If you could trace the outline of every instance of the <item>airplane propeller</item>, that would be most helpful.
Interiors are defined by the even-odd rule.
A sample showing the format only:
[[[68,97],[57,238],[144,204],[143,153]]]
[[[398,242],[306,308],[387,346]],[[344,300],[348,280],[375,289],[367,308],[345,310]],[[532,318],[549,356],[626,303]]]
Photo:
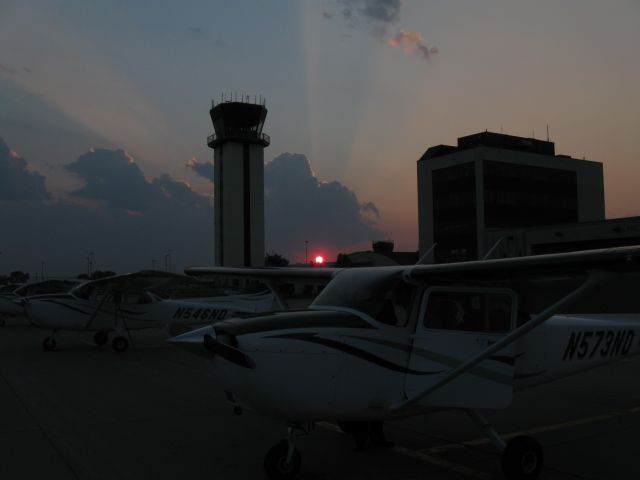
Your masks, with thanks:
[[[206,333],[203,338],[203,342],[205,349],[214,355],[219,355],[229,361],[243,367],[251,369],[256,369],[256,362],[250,357],[239,350],[223,343],[217,340],[212,336]]]

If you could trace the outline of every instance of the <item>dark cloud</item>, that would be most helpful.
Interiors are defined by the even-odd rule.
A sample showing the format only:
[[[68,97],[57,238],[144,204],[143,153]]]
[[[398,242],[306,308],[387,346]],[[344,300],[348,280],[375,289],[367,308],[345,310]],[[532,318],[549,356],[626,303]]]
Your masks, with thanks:
[[[32,70],[27,67],[17,68],[11,67],[0,63],[0,74],[9,75],[7,76],[32,75]]]
[[[437,47],[430,47],[425,44],[423,36],[416,32],[404,30],[396,30],[396,35],[392,35],[392,25],[398,21],[402,5],[402,0],[337,0],[342,7],[341,16],[346,21],[348,27],[358,30],[367,29],[370,34],[378,40],[385,41],[388,45],[402,49],[405,54],[414,54],[428,60],[434,54],[438,52]]]
[[[372,202],[360,203],[354,192],[338,181],[323,182],[318,179],[306,157],[300,154],[283,153],[266,164],[264,172],[265,192],[265,224],[267,249],[288,255],[294,255],[306,238],[330,248],[345,248],[357,243],[385,237],[376,225],[380,215],[378,209]],[[206,162],[198,162],[193,159],[185,165],[197,174],[213,182],[213,164]]]
[[[47,190],[45,184],[45,177],[34,171],[29,171],[27,161],[18,156],[15,152],[11,151],[5,142],[0,136],[0,200],[46,200],[50,198],[50,194]]]
[[[353,191],[339,182],[323,182],[318,179],[312,169],[310,163],[304,155],[284,153],[265,165],[265,214],[268,249],[291,255],[299,251],[305,240],[311,240],[315,245],[330,249],[342,249],[361,242],[384,237],[376,224],[379,217],[379,212],[373,203],[361,203]]]
[[[208,180],[213,182],[214,172],[214,168],[212,162],[198,162],[195,158],[191,158],[185,165],[188,170],[192,170],[195,174]]]
[[[323,12],[323,18],[327,19],[331,19],[333,18],[333,14],[332,14],[328,12]]]
[[[359,9],[361,13],[372,19],[382,22],[389,23],[395,21],[398,17],[401,6],[401,0],[368,0],[363,2],[361,1],[356,3],[364,4]],[[352,0],[351,0],[350,4],[355,2]]]
[[[192,190],[188,183],[175,180],[166,174],[152,180],[148,180],[133,159],[124,150],[95,149],[79,157],[75,162],[66,166],[67,170],[80,176],[86,183],[83,187],[70,193],[74,196],[102,202],[105,206],[124,209],[133,212],[142,212],[152,209],[162,208],[170,204],[175,207],[194,208],[199,209],[206,208],[210,201],[205,197]]]
[[[85,181],[85,186],[71,193],[71,195],[92,200],[104,201],[108,206],[120,207],[134,211],[144,210],[154,204],[156,191],[130,156],[124,150],[95,149],[79,157],[76,161],[65,166],[68,171],[76,174]]]
[[[213,210],[210,199],[193,190],[187,182],[174,179],[167,174],[148,180],[135,162],[122,150],[96,149],[83,155],[65,167],[84,181],[85,185],[69,195],[68,199],[48,200],[48,193],[9,200],[0,195],[0,223],[11,228],[3,228],[2,251],[2,269],[19,269],[39,273],[41,260],[45,262],[48,274],[75,275],[85,271],[87,252],[95,252],[94,268],[122,272],[151,267],[154,259],[158,268],[164,268],[164,257],[171,248],[174,271],[191,264],[210,264],[213,260]],[[43,192],[44,179],[42,175],[27,170],[28,165],[21,159],[19,170],[36,177]],[[11,154],[4,142],[0,142],[0,156],[3,160],[8,153],[15,164],[15,154]],[[7,192],[3,182],[6,176],[3,170],[0,174],[0,194]]]
[[[339,0],[343,7],[341,13],[344,19],[350,22],[357,22],[362,18],[367,21],[378,22],[388,24],[396,21],[399,17],[401,6],[401,0]]]
[[[194,35],[200,35],[202,32],[202,27],[188,26],[186,27],[186,31]]]

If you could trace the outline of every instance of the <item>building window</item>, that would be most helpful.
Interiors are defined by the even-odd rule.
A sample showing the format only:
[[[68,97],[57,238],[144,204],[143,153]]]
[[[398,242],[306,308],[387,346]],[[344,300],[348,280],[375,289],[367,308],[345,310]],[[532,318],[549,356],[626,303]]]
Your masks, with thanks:
[[[477,255],[476,206],[476,191],[475,166],[473,162],[469,162],[432,171],[432,179],[434,231],[434,241],[438,244],[434,253],[436,263],[462,261],[475,259]]]
[[[572,223],[578,221],[577,193],[577,173],[573,171],[503,162],[483,160],[484,176],[484,196],[485,228],[513,228],[560,223]]]

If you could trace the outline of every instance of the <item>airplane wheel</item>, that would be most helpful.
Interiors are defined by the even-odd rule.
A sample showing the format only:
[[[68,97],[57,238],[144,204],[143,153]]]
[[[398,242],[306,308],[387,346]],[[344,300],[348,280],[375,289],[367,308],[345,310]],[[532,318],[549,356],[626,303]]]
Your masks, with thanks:
[[[96,345],[100,346],[105,345],[108,341],[108,336],[107,332],[103,331],[97,331],[94,335],[94,341]]]
[[[507,480],[534,480],[538,478],[543,466],[543,450],[539,442],[530,436],[518,436],[509,441],[502,455],[502,464],[503,472]]]
[[[288,444],[285,440],[270,449],[265,457],[264,466],[267,476],[272,480],[291,480],[298,474],[301,464],[301,456],[297,449],[294,449],[291,461],[287,463],[286,461],[288,450]]]
[[[112,348],[117,352],[123,352],[127,350],[128,348],[128,343],[129,343],[125,337],[121,336],[116,336],[112,341]]]
[[[56,349],[56,340],[52,337],[47,337],[42,341],[42,346],[45,351],[52,351]]]

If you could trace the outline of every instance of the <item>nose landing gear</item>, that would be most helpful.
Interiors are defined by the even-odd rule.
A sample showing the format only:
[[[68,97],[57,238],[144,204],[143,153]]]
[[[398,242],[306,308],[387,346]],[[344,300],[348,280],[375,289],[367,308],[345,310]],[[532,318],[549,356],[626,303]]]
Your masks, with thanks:
[[[295,436],[294,427],[288,427],[288,438],[283,440],[268,451],[265,457],[264,464],[265,471],[268,477],[272,480],[291,480],[297,476],[301,466],[301,455],[295,447]]]
[[[53,335],[45,338],[42,343],[42,346],[45,351],[52,351],[56,349],[56,341]]]

